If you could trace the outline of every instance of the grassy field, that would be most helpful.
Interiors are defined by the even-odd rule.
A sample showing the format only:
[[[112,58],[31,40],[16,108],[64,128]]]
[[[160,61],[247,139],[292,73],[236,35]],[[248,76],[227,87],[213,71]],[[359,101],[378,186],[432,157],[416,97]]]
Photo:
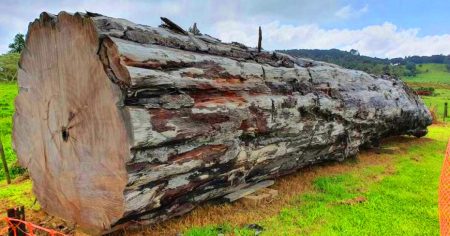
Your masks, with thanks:
[[[418,65],[416,66],[418,73],[416,76],[412,77],[404,77],[404,80],[408,82],[417,83],[428,83],[443,84],[450,85],[450,73],[446,70],[446,65],[442,64],[424,64],[422,65]]]
[[[436,89],[435,91],[435,95],[433,96],[423,96],[422,98],[425,104],[430,108],[435,108],[440,118],[440,120],[442,120],[444,112],[444,103],[447,102],[448,104],[448,110],[449,108],[450,109],[450,88],[448,89]],[[446,118],[447,123],[449,120],[450,122],[450,118]],[[449,113],[448,115],[450,115],[450,110],[449,109]]]
[[[15,153],[12,148],[11,143],[12,120],[12,116],[14,112],[14,99],[18,92],[17,83],[0,83],[0,138],[4,146],[5,153],[8,164],[12,177],[14,177],[23,172],[16,164],[16,157]],[[5,174],[3,168],[0,168],[0,180],[3,180],[5,178]]]
[[[444,112],[444,102],[450,103],[450,74],[447,70],[445,65],[441,64],[424,64],[417,67],[419,74],[415,77],[406,77],[402,78],[413,88],[424,87],[431,87],[435,88],[435,92],[433,96],[421,96],[426,105],[430,108],[436,108],[439,117],[442,120]]]

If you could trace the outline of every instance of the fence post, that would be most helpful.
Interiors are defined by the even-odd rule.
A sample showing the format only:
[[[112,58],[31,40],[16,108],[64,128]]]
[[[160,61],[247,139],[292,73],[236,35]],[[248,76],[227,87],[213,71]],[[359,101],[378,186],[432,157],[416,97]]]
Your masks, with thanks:
[[[26,224],[19,222],[13,222],[10,222],[9,234],[7,235],[12,236],[26,236],[27,234]],[[15,208],[7,209],[7,217],[10,218],[17,219],[23,221],[25,221],[25,211],[24,206],[23,206]]]
[[[3,163],[3,165],[5,172],[6,179],[8,184],[11,184],[11,181],[9,171],[7,164],[5,155],[4,150],[1,139],[0,137],[0,157]]]
[[[445,118],[449,117],[448,116],[448,104],[446,101],[444,104],[444,120],[445,122]]]

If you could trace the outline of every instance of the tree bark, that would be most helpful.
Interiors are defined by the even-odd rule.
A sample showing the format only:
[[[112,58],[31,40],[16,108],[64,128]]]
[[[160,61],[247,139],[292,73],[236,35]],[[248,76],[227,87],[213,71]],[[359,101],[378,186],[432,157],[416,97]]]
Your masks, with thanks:
[[[257,48],[249,48],[237,43],[226,44],[207,35],[185,34],[172,27],[151,27],[95,14],[70,14],[62,12],[56,16],[44,13],[30,25],[25,49],[21,57],[19,75],[20,92],[16,100],[13,140],[20,163],[29,169],[36,195],[43,208],[50,213],[75,222],[87,229],[97,232],[112,230],[132,222],[153,223],[186,213],[202,202],[229,194],[260,182],[293,172],[305,166],[325,161],[340,160],[356,155],[362,145],[373,143],[386,136],[407,134],[419,137],[426,134],[426,128],[431,122],[430,114],[419,97],[400,80],[389,76],[374,77],[363,72],[344,69],[335,65],[291,57],[280,53],[258,52]]]

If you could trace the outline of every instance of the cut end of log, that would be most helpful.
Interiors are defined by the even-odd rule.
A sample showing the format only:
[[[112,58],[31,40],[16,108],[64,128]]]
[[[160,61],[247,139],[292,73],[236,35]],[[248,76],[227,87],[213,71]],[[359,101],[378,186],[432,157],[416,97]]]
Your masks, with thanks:
[[[121,91],[110,80],[104,69],[104,65],[100,62],[98,53],[101,42],[92,20],[79,15],[73,15],[63,12],[55,16],[45,13],[29,26],[26,43],[27,47],[22,54],[19,72],[20,93],[16,99],[16,112],[14,118],[14,130],[13,137],[16,151],[22,165],[30,170],[34,192],[43,208],[50,213],[78,223],[87,228],[96,228],[103,225],[107,228],[113,223],[122,217],[124,209],[123,191],[127,182],[127,177],[124,163],[129,157],[128,141],[124,123],[117,105],[120,101]]]

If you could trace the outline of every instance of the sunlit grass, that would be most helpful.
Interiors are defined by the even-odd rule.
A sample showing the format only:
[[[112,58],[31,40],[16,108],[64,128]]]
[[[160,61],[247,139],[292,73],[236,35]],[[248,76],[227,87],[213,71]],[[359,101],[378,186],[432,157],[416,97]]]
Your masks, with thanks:
[[[18,92],[17,83],[10,83],[0,82],[0,138],[3,144],[6,158],[9,166],[12,177],[14,177],[23,172],[19,167],[15,165],[16,161],[16,156],[11,144],[12,122],[12,118],[14,111],[14,99]],[[0,181],[5,179],[5,175],[2,164],[1,166],[0,171]]]
[[[416,76],[412,77],[404,77],[403,79],[408,82],[419,83],[432,83],[449,84],[450,86],[450,72],[447,71],[446,66],[445,64],[424,64],[420,65],[416,66],[418,72],[419,72]]]
[[[5,183],[0,184],[0,206],[2,210],[11,207],[23,206],[27,209],[39,210],[40,208],[39,203],[35,202],[35,198],[32,192],[32,184],[31,180],[26,180],[8,185],[4,184]]]

